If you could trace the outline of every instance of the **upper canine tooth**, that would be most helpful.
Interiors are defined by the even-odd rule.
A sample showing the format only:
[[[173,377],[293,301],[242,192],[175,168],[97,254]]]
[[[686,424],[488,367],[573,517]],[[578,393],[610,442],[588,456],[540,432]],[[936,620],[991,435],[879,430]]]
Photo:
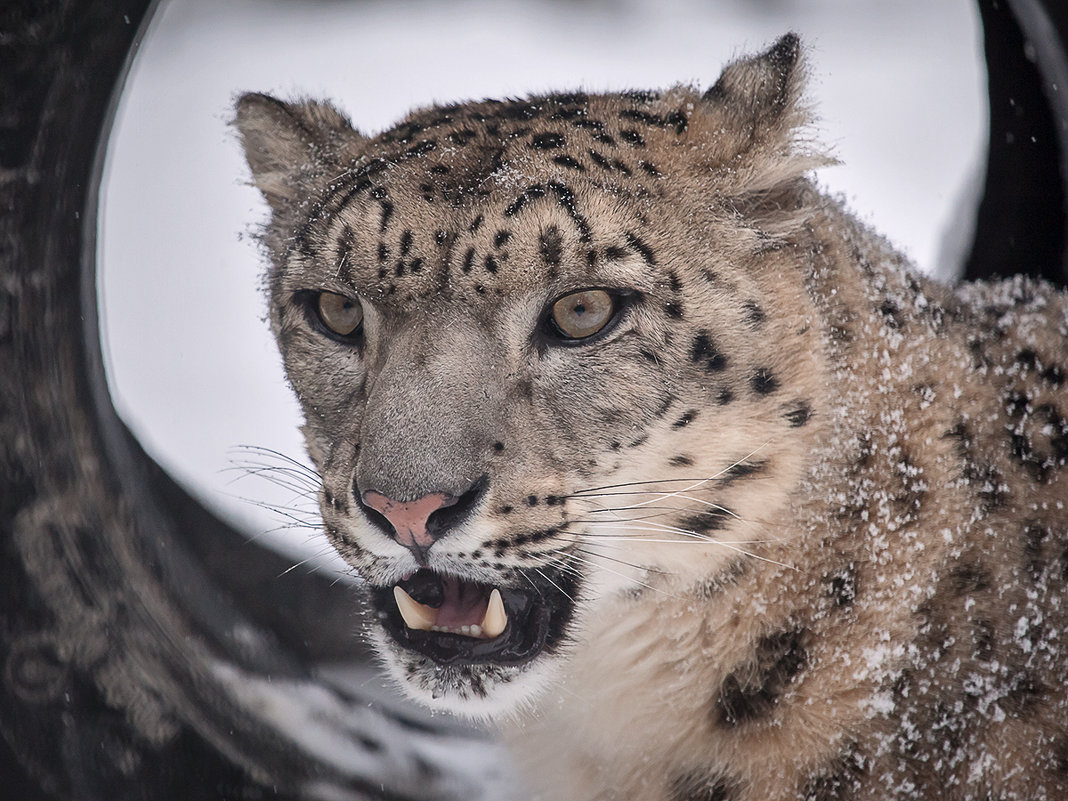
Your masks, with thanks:
[[[485,614],[481,624],[482,635],[487,638],[496,638],[505,630],[508,621],[502,598],[498,589],[494,588],[491,593]]]
[[[428,631],[437,622],[437,610],[417,602],[404,590],[399,586],[394,586],[394,595],[399,611],[407,627],[414,630]]]

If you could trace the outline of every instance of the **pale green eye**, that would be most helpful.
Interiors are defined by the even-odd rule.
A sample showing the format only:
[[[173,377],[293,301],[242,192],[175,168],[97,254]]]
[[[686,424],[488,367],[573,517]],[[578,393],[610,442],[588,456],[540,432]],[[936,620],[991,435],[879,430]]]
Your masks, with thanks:
[[[589,289],[572,293],[557,300],[552,306],[551,321],[562,337],[575,340],[588,338],[599,332],[613,319],[616,309],[615,298],[609,292],[599,289]]]
[[[318,316],[325,327],[339,336],[346,337],[356,332],[363,320],[363,311],[359,301],[332,292],[323,292],[318,295],[317,306]]]

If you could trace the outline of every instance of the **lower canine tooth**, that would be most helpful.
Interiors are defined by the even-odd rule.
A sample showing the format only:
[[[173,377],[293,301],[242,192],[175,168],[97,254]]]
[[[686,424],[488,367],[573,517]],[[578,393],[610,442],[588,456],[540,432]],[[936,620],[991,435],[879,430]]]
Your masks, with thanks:
[[[417,602],[404,590],[399,586],[394,586],[394,595],[399,611],[407,627],[414,630],[426,631],[431,629],[437,621],[437,610]]]
[[[497,637],[505,630],[508,621],[502,598],[498,589],[494,588],[491,593],[485,614],[481,624],[481,632],[484,637],[492,639]]]

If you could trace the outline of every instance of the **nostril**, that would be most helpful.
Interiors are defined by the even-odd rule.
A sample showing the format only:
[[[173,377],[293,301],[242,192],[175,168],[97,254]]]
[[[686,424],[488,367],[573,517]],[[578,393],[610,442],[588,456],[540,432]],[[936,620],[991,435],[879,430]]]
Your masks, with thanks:
[[[399,501],[376,490],[368,490],[358,493],[361,508],[368,520],[400,544],[416,553],[417,558],[424,559],[426,550],[440,538],[461,524],[478,504],[484,495],[488,484],[488,476],[483,476],[461,495],[457,496],[442,492],[429,493],[410,501]]]
[[[482,499],[485,494],[488,484],[488,476],[483,475],[466,491],[458,497],[452,503],[436,510],[428,517],[427,526],[432,535],[436,539],[462,524]]]
[[[410,501],[398,501],[374,490],[367,490],[362,493],[363,504],[386,519],[393,531],[393,536],[398,542],[406,547],[428,548],[437,537],[428,530],[427,522],[430,516],[439,509],[453,505],[458,499],[454,496],[440,492],[430,493]]]

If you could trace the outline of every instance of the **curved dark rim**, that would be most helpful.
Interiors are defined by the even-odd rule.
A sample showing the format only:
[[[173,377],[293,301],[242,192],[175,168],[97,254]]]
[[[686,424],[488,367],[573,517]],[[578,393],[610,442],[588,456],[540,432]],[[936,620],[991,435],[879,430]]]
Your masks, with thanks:
[[[312,786],[351,798],[481,798],[485,786],[420,750],[421,737],[440,744],[442,732],[405,716],[367,712],[365,699],[338,691],[309,674],[314,661],[361,656],[357,643],[341,638],[359,614],[348,595],[315,576],[294,571],[279,579],[287,563],[244,539],[197,504],[144,454],[114,413],[104,380],[96,323],[95,270],[96,195],[100,176],[100,150],[130,58],[154,5],[148,0],[17,0],[0,10],[0,99],[0,376],[0,734],[0,778],[10,798],[125,799],[303,798]],[[988,63],[992,137],[985,189],[966,275],[971,278],[1027,272],[1067,284],[1068,106],[1066,50],[1068,7],[1056,0],[979,0]],[[337,740],[375,754],[400,743],[405,757],[379,761],[400,765],[395,774],[357,774],[296,749],[284,730],[241,703],[238,694],[268,679],[280,693],[312,688],[329,699],[338,721]],[[467,735],[451,729],[447,736],[462,742]]]

